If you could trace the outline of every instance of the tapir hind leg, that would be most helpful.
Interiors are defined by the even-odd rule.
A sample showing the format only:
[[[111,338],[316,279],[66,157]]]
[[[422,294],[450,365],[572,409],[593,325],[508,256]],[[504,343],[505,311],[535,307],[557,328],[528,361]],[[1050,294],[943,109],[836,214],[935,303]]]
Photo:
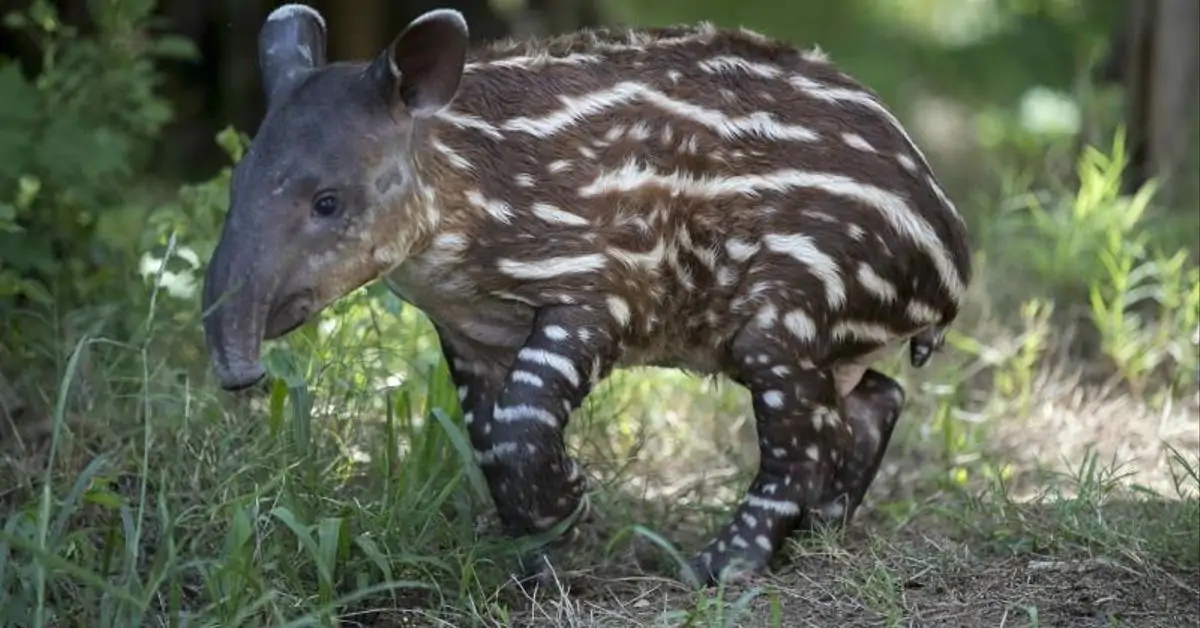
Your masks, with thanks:
[[[863,500],[878,472],[906,400],[906,395],[902,386],[892,378],[872,369],[867,369],[859,382],[842,401],[843,416],[853,433],[853,446],[844,462],[834,474],[826,493],[828,498],[822,506],[806,513],[798,528],[809,531],[817,521],[830,524],[843,525],[851,519]]]

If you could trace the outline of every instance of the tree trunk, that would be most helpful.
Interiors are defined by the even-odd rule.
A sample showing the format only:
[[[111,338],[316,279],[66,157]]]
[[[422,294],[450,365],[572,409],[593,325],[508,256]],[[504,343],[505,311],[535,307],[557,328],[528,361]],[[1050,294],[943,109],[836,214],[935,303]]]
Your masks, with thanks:
[[[1197,139],[1197,112],[1200,100],[1200,4],[1196,0],[1132,0],[1129,17],[1115,51],[1123,57],[1115,69],[1126,89],[1128,143],[1131,161],[1126,180],[1130,192],[1152,178],[1158,178],[1162,185],[1160,199],[1170,203],[1182,200],[1188,189],[1196,185],[1196,164],[1191,163]]]
[[[325,1],[319,8],[326,17],[329,30],[327,48],[330,59],[343,60],[368,60],[377,56],[387,43],[385,39],[394,35],[383,32],[389,23],[386,7],[382,2],[342,2]]]

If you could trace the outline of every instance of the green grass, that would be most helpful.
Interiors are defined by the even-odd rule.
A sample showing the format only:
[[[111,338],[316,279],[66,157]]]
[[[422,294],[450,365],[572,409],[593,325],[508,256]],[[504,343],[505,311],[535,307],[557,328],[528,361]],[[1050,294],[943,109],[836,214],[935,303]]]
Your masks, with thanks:
[[[1162,240],[1145,224],[1150,199],[1117,195],[1114,175],[1123,166],[1119,142],[1111,153],[1090,152],[1080,161],[1080,191],[1041,202],[1012,201],[982,244],[971,306],[933,366],[914,372],[897,355],[881,366],[909,389],[910,404],[860,518],[849,529],[794,540],[776,572],[745,586],[694,591],[675,579],[679,564],[725,521],[755,463],[752,417],[745,392],[730,384],[648,369],[620,372],[593,394],[573,422],[568,440],[596,480],[595,513],[561,565],[563,590],[530,594],[509,579],[520,547],[500,537],[431,328],[422,316],[376,287],[360,291],[267,352],[273,387],[264,398],[240,399],[219,393],[206,372],[195,297],[152,288],[137,326],[122,338],[109,331],[130,313],[114,306],[48,317],[59,338],[23,379],[30,409],[3,432],[0,473],[0,622],[15,626],[604,625],[724,626],[877,625],[1053,625],[1105,620],[1111,625],[1197,625],[1200,569],[1200,406],[1193,330],[1200,315],[1200,280],[1189,256],[1153,246]],[[180,253],[173,239],[164,257]]]

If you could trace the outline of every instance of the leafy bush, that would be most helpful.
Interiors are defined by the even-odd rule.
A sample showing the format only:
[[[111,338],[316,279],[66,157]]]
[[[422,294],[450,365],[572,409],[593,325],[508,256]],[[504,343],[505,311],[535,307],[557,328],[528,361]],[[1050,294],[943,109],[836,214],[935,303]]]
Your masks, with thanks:
[[[158,91],[162,79],[155,63],[164,58],[191,58],[195,52],[190,42],[176,36],[155,34],[150,23],[154,0],[120,0],[91,4],[96,31],[85,36],[61,22],[51,1],[35,0],[27,9],[5,16],[5,27],[34,38],[42,53],[36,78],[26,77],[16,61],[0,59],[0,196],[0,311],[8,321],[17,299],[47,307],[65,302],[82,303],[111,292],[129,279],[127,253],[140,234],[135,230],[101,228],[103,221],[144,210],[146,200],[136,197],[155,139],[172,114],[166,99]]]
[[[1011,247],[1006,263],[1014,265],[1020,277],[1039,277],[1038,297],[1078,303],[1099,337],[1099,348],[1138,395],[1144,391],[1155,375],[1171,389],[1192,389],[1200,372],[1193,336],[1200,327],[1200,267],[1195,266],[1195,252],[1185,248],[1167,250],[1162,242],[1172,241],[1169,227],[1148,221],[1156,188],[1153,180],[1131,196],[1121,192],[1121,182],[1127,158],[1123,133],[1118,132],[1109,152],[1087,145],[1077,160],[1078,189],[1067,192],[1022,193],[999,222],[997,247]]]

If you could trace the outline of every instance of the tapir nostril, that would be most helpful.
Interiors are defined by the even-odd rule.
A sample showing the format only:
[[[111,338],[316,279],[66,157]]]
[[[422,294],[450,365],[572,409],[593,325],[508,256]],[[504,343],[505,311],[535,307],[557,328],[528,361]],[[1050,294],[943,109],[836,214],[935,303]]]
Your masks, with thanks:
[[[313,310],[313,294],[311,290],[306,289],[279,300],[270,312],[266,324],[266,331],[265,338],[272,339],[285,335],[298,327],[307,321]]]

